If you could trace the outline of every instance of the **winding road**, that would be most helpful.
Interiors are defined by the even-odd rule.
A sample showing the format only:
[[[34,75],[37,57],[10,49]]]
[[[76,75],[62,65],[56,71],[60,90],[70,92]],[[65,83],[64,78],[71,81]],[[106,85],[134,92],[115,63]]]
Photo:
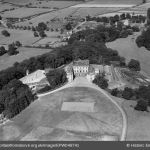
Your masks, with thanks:
[[[68,83],[62,87],[59,88],[53,91],[48,92],[43,94],[38,94],[39,99],[40,101],[40,97],[44,97],[43,96],[51,94],[67,88],[72,87],[87,87],[95,89],[99,91],[105,95],[112,103],[116,105],[116,106],[120,111],[122,115],[123,121],[123,125],[122,132],[120,137],[120,141],[125,141],[126,137],[127,129],[127,119],[126,114],[122,107],[110,96],[107,92],[100,88],[96,85],[89,81],[84,77],[77,77],[76,79],[71,82]]]

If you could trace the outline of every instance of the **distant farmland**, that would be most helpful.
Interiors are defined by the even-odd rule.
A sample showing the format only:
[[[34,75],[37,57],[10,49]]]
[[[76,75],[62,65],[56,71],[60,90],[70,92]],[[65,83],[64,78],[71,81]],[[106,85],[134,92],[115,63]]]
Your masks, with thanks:
[[[35,8],[19,8],[11,11],[8,11],[3,13],[2,16],[8,18],[22,18],[31,16],[40,14],[41,13],[52,11],[50,9],[48,10],[49,9]]]
[[[0,44],[5,45],[13,43],[11,42],[19,41],[24,45],[30,45],[41,38],[37,37],[34,37],[33,33],[32,31],[24,30],[20,30],[8,29],[6,30],[10,33],[10,37],[6,37],[1,34],[1,31],[5,29],[0,28]]]
[[[41,55],[43,54],[51,51],[51,49],[47,49],[33,48],[28,48],[22,47],[18,49],[19,53],[19,54],[11,56],[9,56],[6,54],[2,56],[0,56],[0,70],[2,70],[12,66],[15,62],[20,62],[26,59],[30,59],[28,58],[36,56]]]

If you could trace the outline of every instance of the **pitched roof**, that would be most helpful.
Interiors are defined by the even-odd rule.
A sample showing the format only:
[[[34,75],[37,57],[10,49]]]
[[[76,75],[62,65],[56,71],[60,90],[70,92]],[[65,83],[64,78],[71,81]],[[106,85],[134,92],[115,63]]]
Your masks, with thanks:
[[[21,78],[20,81],[21,81],[25,84],[28,84],[40,82],[42,79],[46,78],[45,71],[43,70],[38,70],[30,74],[25,76],[26,77]]]
[[[83,60],[79,59],[79,60],[73,62],[73,65],[76,66],[88,66],[89,64],[89,60]]]

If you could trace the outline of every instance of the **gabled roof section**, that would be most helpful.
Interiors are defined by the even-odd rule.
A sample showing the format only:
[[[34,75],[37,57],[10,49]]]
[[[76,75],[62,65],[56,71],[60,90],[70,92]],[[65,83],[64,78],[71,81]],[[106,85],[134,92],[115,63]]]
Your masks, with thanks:
[[[79,59],[79,60],[73,62],[73,66],[89,66],[89,60],[83,60]]]
[[[30,74],[25,76],[26,77],[21,78],[20,81],[21,81],[25,84],[35,83],[39,82],[43,79],[46,78],[45,71],[43,70],[38,70]]]

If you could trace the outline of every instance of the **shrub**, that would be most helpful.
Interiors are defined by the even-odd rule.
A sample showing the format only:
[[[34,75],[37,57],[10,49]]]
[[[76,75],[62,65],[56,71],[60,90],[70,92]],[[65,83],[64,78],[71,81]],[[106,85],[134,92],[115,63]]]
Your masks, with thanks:
[[[147,111],[148,105],[147,101],[143,100],[139,100],[137,103],[137,104],[134,108],[135,110],[142,111]]]
[[[93,83],[94,83],[100,87],[100,88],[105,89],[108,87],[108,82],[104,77],[104,75],[102,75],[98,74],[93,81]]]
[[[3,30],[2,32],[1,30],[2,35],[3,35],[7,37],[11,36],[10,35],[10,34],[7,30]]]
[[[0,48],[0,56],[4,55],[4,54],[8,52],[4,49],[6,48],[2,46]]]
[[[129,69],[136,71],[140,71],[141,70],[140,63],[138,60],[131,59],[129,63],[128,64]]]

